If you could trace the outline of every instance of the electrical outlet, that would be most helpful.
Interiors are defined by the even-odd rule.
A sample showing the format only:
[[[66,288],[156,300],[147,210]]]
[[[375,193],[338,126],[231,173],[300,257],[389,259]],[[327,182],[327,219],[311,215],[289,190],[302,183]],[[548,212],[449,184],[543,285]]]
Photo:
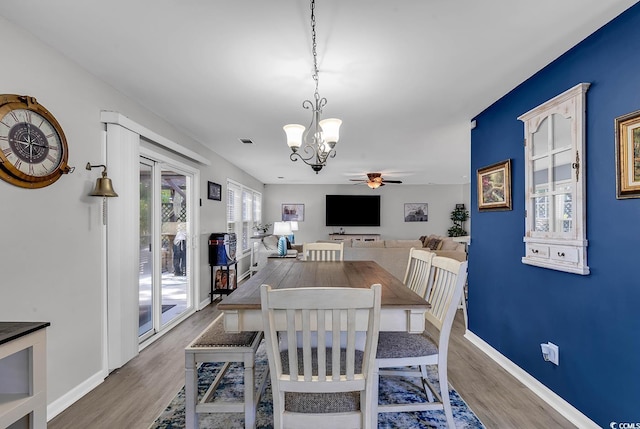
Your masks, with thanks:
[[[547,344],[541,343],[541,348],[544,360],[554,363],[555,365],[559,365],[559,347],[551,342],[545,343]]]

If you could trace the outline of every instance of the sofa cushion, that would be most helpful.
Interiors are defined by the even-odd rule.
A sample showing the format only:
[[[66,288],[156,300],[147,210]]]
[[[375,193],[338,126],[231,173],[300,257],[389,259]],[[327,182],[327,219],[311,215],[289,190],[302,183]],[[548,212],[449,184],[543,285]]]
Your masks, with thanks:
[[[447,238],[443,239],[442,244],[440,250],[457,250],[459,246],[459,243],[454,241],[450,238]]]
[[[352,247],[355,248],[384,248],[385,246],[385,242],[383,241],[367,241],[353,240],[352,243]]]
[[[405,248],[403,247],[409,248],[414,247],[419,248],[423,247],[423,243],[419,240],[384,240],[384,247],[389,248],[400,248],[398,247]]]

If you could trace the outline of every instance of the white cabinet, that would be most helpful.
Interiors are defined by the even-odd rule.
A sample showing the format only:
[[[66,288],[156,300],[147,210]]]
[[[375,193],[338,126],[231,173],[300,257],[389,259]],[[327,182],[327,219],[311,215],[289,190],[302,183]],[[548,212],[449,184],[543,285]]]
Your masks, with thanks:
[[[46,383],[46,342],[45,327],[49,326],[49,322],[0,322],[0,428],[45,428],[47,420]]]
[[[524,122],[525,134],[525,170],[526,226],[524,240],[526,248],[522,263],[584,275],[588,275],[585,212],[585,182],[584,177],[585,155],[585,127],[586,93],[589,87],[589,83],[581,83],[517,118]]]
[[[380,234],[329,234],[329,239],[335,241],[355,240],[358,241],[380,241]]]

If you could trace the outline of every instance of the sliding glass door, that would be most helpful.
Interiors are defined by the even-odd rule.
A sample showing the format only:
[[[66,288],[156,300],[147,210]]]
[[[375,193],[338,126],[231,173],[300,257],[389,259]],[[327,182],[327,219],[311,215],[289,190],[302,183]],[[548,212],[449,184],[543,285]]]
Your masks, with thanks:
[[[192,221],[192,194],[193,174],[183,171],[179,167],[141,156],[140,163],[140,233],[139,244],[140,260],[139,283],[139,328],[138,332],[140,343],[157,333],[181,316],[193,306],[192,257],[191,229]]]

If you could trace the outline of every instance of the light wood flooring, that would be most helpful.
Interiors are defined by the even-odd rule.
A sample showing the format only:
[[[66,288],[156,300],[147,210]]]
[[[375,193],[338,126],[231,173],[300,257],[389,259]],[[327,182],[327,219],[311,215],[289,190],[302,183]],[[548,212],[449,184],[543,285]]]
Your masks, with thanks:
[[[123,367],[109,375],[103,383],[49,422],[48,429],[147,429],[164,409],[184,384],[184,347],[220,313],[213,304],[198,312],[148,347]],[[451,336],[449,354],[449,381],[488,429],[553,429],[576,428],[572,424],[535,395],[464,338],[464,325],[462,313],[458,313]]]

